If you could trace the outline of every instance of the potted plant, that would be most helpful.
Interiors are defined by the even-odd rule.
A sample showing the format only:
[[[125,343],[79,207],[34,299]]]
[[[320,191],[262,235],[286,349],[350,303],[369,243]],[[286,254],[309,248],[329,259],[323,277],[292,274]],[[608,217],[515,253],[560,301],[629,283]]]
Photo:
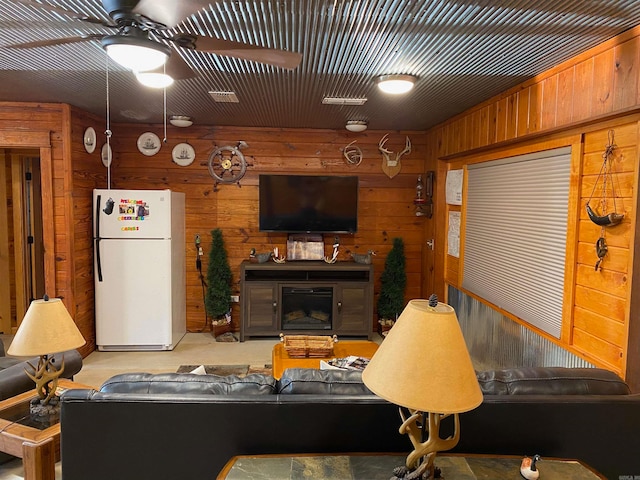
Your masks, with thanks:
[[[212,320],[212,326],[215,336],[228,331],[231,320],[231,298],[232,290],[231,286],[232,274],[227,255],[221,230],[218,228],[211,231],[212,241],[207,270],[207,286],[205,296],[205,310],[207,314]]]
[[[381,276],[381,288],[377,303],[378,323],[378,329],[380,334],[385,336],[387,331],[391,328],[402,311],[404,307],[404,295],[406,283],[404,244],[402,238],[397,237],[393,239],[393,245],[387,256],[384,269]]]

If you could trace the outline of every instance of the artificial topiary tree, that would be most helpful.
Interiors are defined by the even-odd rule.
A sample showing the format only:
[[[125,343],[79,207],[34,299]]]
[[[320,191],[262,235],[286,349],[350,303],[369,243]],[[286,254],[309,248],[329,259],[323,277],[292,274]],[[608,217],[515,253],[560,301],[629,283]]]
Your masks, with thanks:
[[[230,311],[232,288],[231,290],[232,273],[228,261],[221,229],[218,228],[211,231],[212,241],[207,270],[207,287],[205,297],[205,310],[214,320],[221,319]]]
[[[404,245],[402,238],[393,238],[393,245],[387,256],[384,269],[381,276],[381,288],[377,304],[378,318],[395,321],[402,311],[404,307],[404,295],[406,284]]]

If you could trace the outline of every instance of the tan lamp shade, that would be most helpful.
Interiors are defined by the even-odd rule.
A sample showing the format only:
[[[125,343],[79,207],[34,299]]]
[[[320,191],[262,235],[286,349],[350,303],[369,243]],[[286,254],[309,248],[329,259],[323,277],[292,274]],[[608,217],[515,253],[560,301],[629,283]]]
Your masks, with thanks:
[[[78,348],[86,343],[84,339],[60,298],[46,298],[32,301],[22,321],[8,350],[9,355],[22,356],[35,356],[52,354]]]
[[[466,412],[475,408],[482,402],[483,397],[454,309],[450,306],[442,303],[430,308],[428,300],[417,299],[409,302],[363,372],[362,378],[367,387],[379,396],[397,405],[419,411],[446,414]]]

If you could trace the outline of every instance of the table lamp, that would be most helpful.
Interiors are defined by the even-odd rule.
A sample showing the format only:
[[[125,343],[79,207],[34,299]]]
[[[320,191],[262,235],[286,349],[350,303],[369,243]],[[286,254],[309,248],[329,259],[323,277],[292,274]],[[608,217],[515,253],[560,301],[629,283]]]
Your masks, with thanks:
[[[475,409],[482,401],[483,397],[454,309],[450,306],[439,302],[433,295],[430,300],[416,299],[409,302],[363,372],[362,378],[366,386],[377,395],[399,406],[401,420],[400,433],[407,434],[415,449],[406,458],[406,466],[395,470],[394,475],[399,478],[409,475],[413,478],[434,479],[435,471],[434,460],[438,451],[449,450],[457,444],[460,437],[459,413]],[[453,414],[454,433],[445,439],[440,436],[441,420]]]
[[[7,354],[18,356],[39,356],[38,365],[34,366],[28,361],[24,372],[35,382],[38,396],[31,404],[31,413],[38,415],[55,415],[58,404],[56,394],[58,379],[64,370],[64,356],[58,369],[54,364],[54,353],[62,352],[80,347],[86,343],[84,339],[60,298],[50,299],[46,294],[44,298],[32,301],[8,349]]]

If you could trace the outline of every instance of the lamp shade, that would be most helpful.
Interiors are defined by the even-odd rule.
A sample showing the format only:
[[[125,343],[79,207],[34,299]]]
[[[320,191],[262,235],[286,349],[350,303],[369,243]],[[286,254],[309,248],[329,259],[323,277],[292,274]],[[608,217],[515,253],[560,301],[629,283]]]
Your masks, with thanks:
[[[86,343],[84,339],[60,298],[46,298],[32,301],[22,321],[8,350],[9,355],[24,356],[35,356],[52,354],[78,348]]]
[[[410,301],[364,370],[362,376],[365,385],[377,395],[395,404],[418,411],[446,414],[458,413],[472,410],[480,404],[483,398],[471,360],[454,309],[450,306],[442,303],[430,308],[428,300],[419,299]]]
[[[136,77],[139,82],[143,85],[152,88],[165,88],[170,86],[174,83],[174,79],[169,75],[165,73],[145,71],[146,72],[136,72]]]
[[[139,32],[134,35],[112,35],[104,37],[101,42],[109,57],[122,66],[133,71],[144,71],[153,70],[165,64],[170,54],[170,50],[167,46],[146,38]]]

